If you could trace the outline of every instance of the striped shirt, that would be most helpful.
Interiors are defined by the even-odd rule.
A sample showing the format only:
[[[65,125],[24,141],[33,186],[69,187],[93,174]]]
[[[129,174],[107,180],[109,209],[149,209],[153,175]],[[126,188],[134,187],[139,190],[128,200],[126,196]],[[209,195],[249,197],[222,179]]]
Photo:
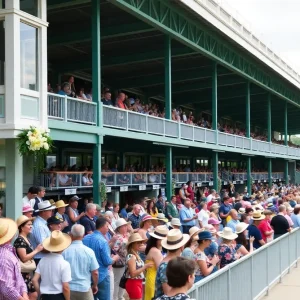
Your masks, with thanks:
[[[16,255],[14,248],[9,244],[5,244],[0,246],[0,271],[1,269],[0,276],[0,300],[17,300],[25,292],[27,292],[27,288],[24,282],[24,280],[21,274],[20,269],[19,261]]]
[[[98,283],[101,283],[109,274],[108,270],[109,266],[113,264],[114,261],[112,259],[110,255],[110,248],[108,243],[106,239],[103,235],[102,233],[95,229],[94,233],[88,235],[84,237],[83,242],[84,245],[92,249],[94,252],[99,265],[99,276]]]
[[[42,218],[39,216],[38,216],[33,223],[33,228],[32,232],[29,237],[31,243],[33,247],[33,249],[36,249],[37,246],[42,243],[45,239],[51,235],[51,233],[47,225],[47,221]],[[46,253],[40,252],[34,256],[35,259],[39,259],[45,256]]]
[[[62,253],[65,260],[70,263],[71,269],[72,281],[68,284],[70,284],[70,291],[85,292],[89,291],[91,284],[91,272],[98,269],[99,267],[95,254],[91,249],[83,245],[82,241],[76,240]]]

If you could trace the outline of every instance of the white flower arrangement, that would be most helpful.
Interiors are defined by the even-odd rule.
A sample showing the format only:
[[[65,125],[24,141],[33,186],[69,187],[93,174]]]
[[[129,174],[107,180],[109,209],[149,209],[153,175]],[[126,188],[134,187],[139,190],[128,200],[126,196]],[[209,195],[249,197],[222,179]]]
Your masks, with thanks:
[[[29,129],[25,129],[17,136],[19,145],[19,152],[21,156],[26,156],[33,155],[36,163],[43,168],[43,161],[45,155],[52,151],[53,141],[50,136],[50,130],[48,129],[38,128],[31,125]]]

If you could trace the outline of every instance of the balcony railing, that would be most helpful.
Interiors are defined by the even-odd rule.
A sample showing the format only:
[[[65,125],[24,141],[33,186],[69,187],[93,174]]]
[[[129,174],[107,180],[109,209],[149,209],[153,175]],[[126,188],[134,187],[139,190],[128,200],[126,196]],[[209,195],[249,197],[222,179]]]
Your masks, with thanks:
[[[97,119],[97,104],[94,102],[87,101],[60,95],[56,94],[48,93],[48,118],[67,122],[84,123],[82,124],[96,125]]]
[[[106,185],[111,187],[122,186],[161,185],[166,185],[166,173],[162,172],[101,172],[101,179]],[[93,174],[92,172],[44,172],[40,174],[39,179],[40,185],[43,186],[49,190],[75,188],[92,188],[93,184],[86,184],[87,181],[93,182],[92,178]],[[209,172],[208,173],[198,172],[173,172],[172,175],[173,180],[178,185],[191,181],[195,182],[199,186],[203,184],[213,185],[213,173]],[[231,182],[240,184],[247,180],[247,173],[232,173],[228,174],[222,173],[221,178],[225,185]],[[268,173],[252,173],[251,176],[253,180],[260,181],[268,181]],[[272,173],[272,180],[282,180],[284,177],[284,173]]]
[[[217,133],[213,130],[196,126],[188,125],[183,123],[147,115],[104,105],[103,108],[103,126],[106,127],[119,129],[134,132],[138,132],[165,137],[169,138],[180,139],[196,142],[219,145],[231,148],[256,151],[256,152],[276,155],[276,154],[288,156],[300,156],[300,148],[295,148],[276,144],[235,135],[217,131]]]

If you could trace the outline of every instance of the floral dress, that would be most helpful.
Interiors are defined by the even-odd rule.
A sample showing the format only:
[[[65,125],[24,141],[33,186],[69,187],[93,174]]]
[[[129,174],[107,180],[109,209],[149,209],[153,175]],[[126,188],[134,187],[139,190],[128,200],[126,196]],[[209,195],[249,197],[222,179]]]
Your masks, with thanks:
[[[233,262],[237,259],[236,254],[239,249],[242,245],[241,244],[233,245],[221,244],[218,249],[218,255],[220,259],[220,268],[222,268],[229,264]]]
[[[116,263],[117,267],[120,267],[121,265],[125,266],[126,260],[127,251],[126,248],[128,241],[128,236],[127,234],[124,236],[120,234],[117,234],[113,236],[109,243],[111,248],[115,254],[118,254],[120,258]]]
[[[157,300],[186,300],[191,298],[187,295],[182,293],[180,293],[173,296],[170,296],[164,295],[156,299]]]
[[[168,263],[169,262],[162,262],[159,267],[157,271],[156,279],[155,284],[155,292],[154,299],[155,299],[164,295],[164,293],[162,285],[163,283],[167,283],[168,281],[166,275],[166,271]]]
[[[21,248],[25,248],[26,252],[26,254],[31,254],[29,253],[33,252],[32,245],[27,243],[23,237],[21,236],[20,236],[15,240],[14,245],[15,249]],[[31,280],[32,280],[32,274],[30,273],[22,273],[23,278],[28,290],[28,293],[34,293],[35,291],[34,287]],[[17,254],[18,256],[18,252],[16,250]]]

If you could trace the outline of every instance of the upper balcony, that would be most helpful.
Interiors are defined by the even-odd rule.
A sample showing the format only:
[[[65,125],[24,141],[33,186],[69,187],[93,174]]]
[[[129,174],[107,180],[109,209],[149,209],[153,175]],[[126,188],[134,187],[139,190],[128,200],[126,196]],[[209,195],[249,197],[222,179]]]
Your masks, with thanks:
[[[154,137],[170,138],[169,141],[176,140],[194,142],[200,146],[204,144],[214,146],[218,146],[227,151],[234,149],[237,151],[245,150],[247,153],[272,156],[288,156],[292,159],[300,156],[300,148],[290,147],[236,135],[230,134],[196,126],[185,124],[183,123],[125,110],[110,106],[101,105],[100,110],[100,119],[104,128],[118,129],[121,137],[123,130],[132,134],[132,138],[135,138],[135,133],[142,133]],[[78,123],[95,126],[97,125],[97,103],[86,101],[50,93],[48,93],[48,118],[51,120],[58,120],[64,122]]]

